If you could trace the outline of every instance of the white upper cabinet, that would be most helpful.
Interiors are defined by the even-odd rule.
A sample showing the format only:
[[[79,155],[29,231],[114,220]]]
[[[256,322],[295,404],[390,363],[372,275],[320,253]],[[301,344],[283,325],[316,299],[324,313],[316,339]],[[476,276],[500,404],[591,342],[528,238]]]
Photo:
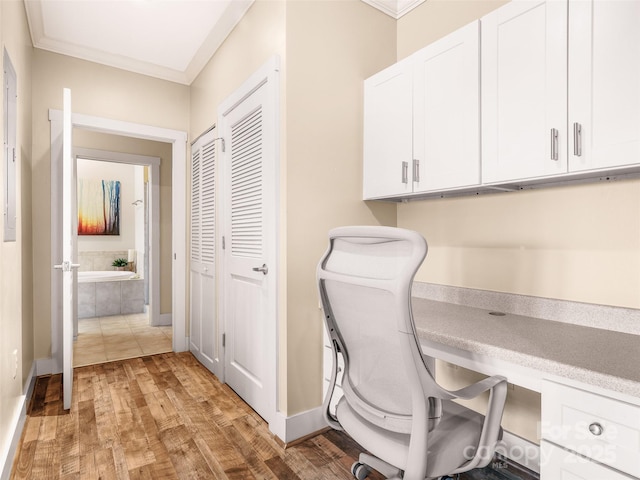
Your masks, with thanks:
[[[432,44],[400,62],[365,80],[364,89],[364,160],[363,193],[365,199],[402,197],[411,194],[478,185],[480,180],[479,75],[479,22],[477,21]]]
[[[480,109],[479,22],[473,22],[425,48],[413,56],[414,70],[414,121],[413,154],[416,163],[413,172],[414,192],[424,192],[476,185],[480,183]]]
[[[578,0],[569,2],[569,127],[571,140],[569,146],[569,171],[578,171],[616,167],[640,163],[640,1]]]
[[[398,63],[367,79],[364,84],[364,138],[363,193],[364,199],[403,195],[412,192],[412,186],[409,176],[409,166],[412,161],[412,122],[413,101],[412,97],[413,71],[412,66],[407,60]]]
[[[482,165],[483,183],[497,183],[563,175],[569,178],[591,170],[597,173],[640,164],[640,2],[603,0],[515,0],[482,18],[482,126],[483,132]]]
[[[560,174],[567,172],[567,1],[521,1],[515,0],[482,18],[482,179],[485,184]]]
[[[477,21],[458,30],[365,81],[364,144],[364,199],[423,197],[434,194],[517,188],[529,185],[640,172],[640,0],[513,0]]]

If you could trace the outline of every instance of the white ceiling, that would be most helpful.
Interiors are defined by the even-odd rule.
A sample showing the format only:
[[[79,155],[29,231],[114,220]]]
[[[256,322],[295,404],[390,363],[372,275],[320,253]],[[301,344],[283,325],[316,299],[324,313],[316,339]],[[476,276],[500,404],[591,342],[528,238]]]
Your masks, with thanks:
[[[192,82],[255,0],[24,0],[32,40],[34,47],[188,85]],[[397,19],[426,0],[362,0],[372,6]]]
[[[34,47],[132,71],[188,85],[193,81],[255,0],[25,0],[25,6]]]

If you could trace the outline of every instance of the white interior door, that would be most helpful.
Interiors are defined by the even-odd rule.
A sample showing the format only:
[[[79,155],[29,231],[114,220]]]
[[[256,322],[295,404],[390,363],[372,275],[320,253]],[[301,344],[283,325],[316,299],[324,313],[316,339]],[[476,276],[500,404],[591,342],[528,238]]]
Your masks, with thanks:
[[[225,139],[224,170],[225,263],[223,280],[226,345],[225,352],[225,381],[259,414],[268,422],[274,417],[276,406],[276,278],[277,189],[276,185],[277,163],[276,134],[277,117],[275,108],[277,104],[276,69],[268,65],[250,79],[221,106],[221,136]]]
[[[63,369],[63,401],[64,409],[67,410],[71,408],[73,380],[73,348],[75,304],[75,293],[77,286],[77,269],[79,265],[74,262],[76,251],[75,245],[76,239],[76,233],[74,229],[76,222],[74,218],[75,208],[76,186],[75,163],[72,153],[71,90],[63,89],[63,124],[62,147],[63,160],[62,205],[62,264],[54,266],[62,271],[62,347]]]
[[[215,285],[216,263],[216,223],[216,163],[215,134],[218,132],[214,129],[201,136],[192,146],[191,191],[191,224],[190,293],[190,350],[199,361],[219,378],[222,378],[221,342],[219,339],[216,315],[216,292]]]

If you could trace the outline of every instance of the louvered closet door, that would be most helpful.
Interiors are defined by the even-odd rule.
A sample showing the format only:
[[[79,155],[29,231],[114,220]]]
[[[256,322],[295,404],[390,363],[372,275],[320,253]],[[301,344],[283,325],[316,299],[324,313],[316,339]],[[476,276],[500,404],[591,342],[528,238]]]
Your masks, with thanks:
[[[190,312],[190,349],[199,361],[220,378],[222,365],[219,354],[216,315],[215,264],[215,211],[215,182],[216,168],[215,135],[213,129],[196,141],[192,147],[191,210],[191,283]]]
[[[270,252],[276,227],[273,201],[275,164],[273,150],[269,145],[273,140],[271,109],[265,108],[268,88],[263,85],[233,107],[224,117],[220,130],[227,143],[224,164],[225,214],[225,325],[226,329],[225,366],[225,381],[259,414],[268,421],[274,408],[273,400],[275,388],[269,354],[274,332],[266,326],[272,324],[269,315],[274,315],[275,281],[275,260]]]

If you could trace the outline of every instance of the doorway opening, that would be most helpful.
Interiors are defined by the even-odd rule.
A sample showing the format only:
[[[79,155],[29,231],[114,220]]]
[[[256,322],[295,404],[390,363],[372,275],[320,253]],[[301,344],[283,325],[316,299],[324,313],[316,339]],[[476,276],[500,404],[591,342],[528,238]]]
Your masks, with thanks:
[[[172,329],[169,315],[160,315],[160,265],[157,253],[160,249],[159,207],[160,157],[82,148],[74,148],[77,170],[78,201],[82,227],[78,230],[85,233],[77,238],[78,256],[77,312],[74,328],[74,367],[172,351]],[[95,190],[101,198],[105,185],[116,185],[119,193],[117,215],[117,235],[95,235],[103,219],[95,220],[93,213],[97,209],[98,217],[103,217],[103,209],[93,204]],[[166,162],[170,160],[170,151],[162,154]]]
[[[163,277],[171,280],[171,295],[166,295],[169,313],[163,313],[160,318],[166,315],[172,326],[172,350],[176,352],[187,350],[186,319],[186,241],[184,234],[186,227],[186,203],[185,198],[186,182],[186,132],[80,114],[71,114],[71,119],[74,129],[153,141],[168,144],[171,151],[171,199],[170,214],[171,222],[170,263]],[[55,263],[60,261],[62,249],[62,231],[58,221],[62,211],[61,199],[62,187],[62,112],[58,110],[49,110],[49,117],[51,128],[51,200],[51,237],[52,259]],[[64,361],[69,353],[63,348],[64,338],[62,325],[61,282],[58,275],[52,273],[51,286],[51,350],[52,354],[50,372],[55,373],[61,372]]]

